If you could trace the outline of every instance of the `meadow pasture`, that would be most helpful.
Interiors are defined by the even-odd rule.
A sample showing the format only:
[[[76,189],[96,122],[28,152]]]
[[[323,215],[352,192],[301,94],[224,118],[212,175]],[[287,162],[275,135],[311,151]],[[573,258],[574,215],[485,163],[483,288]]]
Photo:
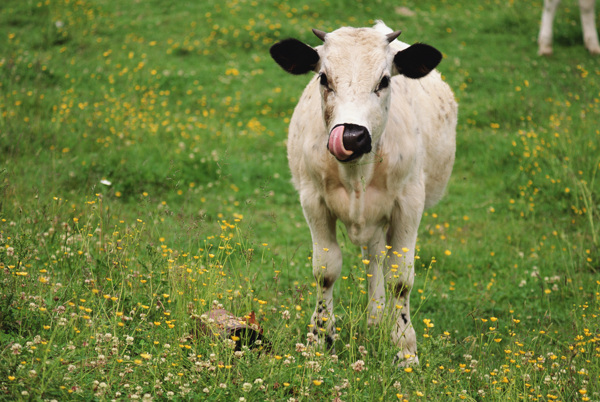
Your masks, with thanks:
[[[425,400],[600,400],[600,180],[600,59],[589,55],[583,46],[576,1],[565,1],[555,21],[554,55],[543,59],[535,54],[542,0],[425,1],[419,2],[206,0],[201,2],[142,0],[5,0],[0,3],[0,399],[5,400]],[[445,54],[439,69],[454,91],[460,107],[456,164],[446,198],[423,217],[418,244],[417,276],[411,307],[418,338],[420,365],[399,370],[391,362],[397,350],[388,342],[389,322],[377,328],[366,328],[366,271],[358,249],[339,230],[345,261],[341,279],[336,283],[338,339],[335,355],[313,348],[306,338],[314,301],[310,236],[286,165],[286,126],[308,77],[289,77],[269,58],[268,49],[277,40],[292,36],[317,46],[311,27],[328,31],[344,25],[370,26],[377,18],[402,31],[402,41],[430,43]],[[197,318],[218,304],[240,317],[253,310],[271,347],[235,349],[235,340],[196,334]]]

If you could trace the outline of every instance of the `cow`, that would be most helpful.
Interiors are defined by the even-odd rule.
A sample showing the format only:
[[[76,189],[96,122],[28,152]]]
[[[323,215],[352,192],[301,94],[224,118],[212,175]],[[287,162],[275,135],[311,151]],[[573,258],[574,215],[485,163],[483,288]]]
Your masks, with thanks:
[[[594,12],[595,0],[579,0],[582,27],[584,43],[586,47],[591,54],[600,54],[600,46],[595,21],[595,14]],[[560,0],[544,0],[544,5],[538,39],[539,48],[538,55],[551,55],[553,52],[552,45],[553,27],[553,22]]]
[[[296,39],[284,39],[270,48],[271,56],[284,70],[292,74],[316,73],[306,87],[294,111],[289,125],[287,153],[293,183],[299,194],[301,205],[312,236],[312,271],[317,284],[317,302],[311,321],[309,334],[321,348],[332,348],[337,335],[333,310],[333,287],[342,270],[342,254],[336,238],[336,220],[342,221],[353,244],[360,246],[367,269],[368,296],[367,319],[369,325],[378,324],[387,310],[393,323],[391,338],[399,350],[395,358],[397,365],[418,364],[416,335],[410,319],[409,299],[414,280],[414,267],[417,232],[424,209],[433,205],[442,198],[453,167],[455,155],[455,137],[458,107],[451,90],[435,69],[443,55],[433,47],[419,42],[410,46],[395,39],[400,36],[379,20],[373,28],[343,27],[329,33],[314,29],[314,34],[324,43],[314,48]],[[386,309],[386,282],[391,298]]]

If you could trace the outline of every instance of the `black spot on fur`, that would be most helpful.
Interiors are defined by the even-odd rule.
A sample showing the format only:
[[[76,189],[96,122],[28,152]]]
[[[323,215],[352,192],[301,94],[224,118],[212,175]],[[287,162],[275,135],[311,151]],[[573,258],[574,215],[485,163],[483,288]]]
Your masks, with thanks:
[[[320,284],[322,288],[327,289],[334,285],[335,280],[330,277],[326,276],[322,276],[320,279]]]
[[[326,340],[326,345],[328,350],[332,350],[334,346],[334,342],[333,339],[330,335],[326,335],[325,342]]]
[[[395,296],[399,299],[403,298],[407,298],[410,289],[403,283],[399,282],[394,286],[393,291]]]
[[[402,312],[401,317],[405,325],[409,323],[408,322],[407,316],[404,312],[403,314]]]

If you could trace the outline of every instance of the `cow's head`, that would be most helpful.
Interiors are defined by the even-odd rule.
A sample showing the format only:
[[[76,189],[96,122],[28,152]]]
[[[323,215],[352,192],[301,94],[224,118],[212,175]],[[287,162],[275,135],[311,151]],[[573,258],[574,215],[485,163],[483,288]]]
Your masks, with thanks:
[[[344,27],[330,33],[317,30],[313,30],[316,36],[323,41],[323,45],[314,48],[296,39],[287,39],[274,44],[270,50],[271,56],[285,71],[297,75],[313,71],[317,73],[321,96],[324,122],[328,132],[327,148],[339,161],[346,162],[354,160],[369,152],[378,141],[385,128],[390,103],[391,87],[391,77],[398,74],[414,79],[422,78],[431,72],[441,61],[442,55],[438,50],[428,45],[417,43],[402,50],[389,45],[400,35],[400,31],[385,33],[380,29]]]

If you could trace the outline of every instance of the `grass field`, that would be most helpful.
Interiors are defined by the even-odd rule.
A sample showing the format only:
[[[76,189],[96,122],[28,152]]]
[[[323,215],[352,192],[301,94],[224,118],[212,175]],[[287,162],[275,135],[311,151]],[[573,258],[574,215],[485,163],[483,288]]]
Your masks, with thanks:
[[[600,400],[600,149],[600,58],[589,55],[583,46],[576,1],[564,1],[556,20],[554,56],[538,58],[536,40],[543,0],[499,1],[352,2],[307,0],[302,2],[237,0],[214,1],[2,0],[0,14],[0,400],[202,399],[207,400]],[[357,248],[350,244],[342,230],[338,236],[344,253],[344,270],[335,290],[340,338],[334,355],[313,349],[306,340],[316,285],[310,269],[311,238],[288,172],[285,147],[287,123],[308,77],[293,77],[278,69],[267,51],[275,41],[292,36],[317,46],[311,27],[329,31],[343,25],[368,26],[381,17],[391,28],[403,30],[402,41],[430,43],[445,53],[439,69],[454,91],[460,107],[456,164],[446,198],[423,217],[418,244],[417,276],[411,306],[419,344],[420,366],[398,369],[391,363],[396,351],[388,338],[391,324],[366,328],[366,273]],[[271,348],[234,350],[235,341],[196,333],[198,318],[217,303],[240,317],[253,310]]]

